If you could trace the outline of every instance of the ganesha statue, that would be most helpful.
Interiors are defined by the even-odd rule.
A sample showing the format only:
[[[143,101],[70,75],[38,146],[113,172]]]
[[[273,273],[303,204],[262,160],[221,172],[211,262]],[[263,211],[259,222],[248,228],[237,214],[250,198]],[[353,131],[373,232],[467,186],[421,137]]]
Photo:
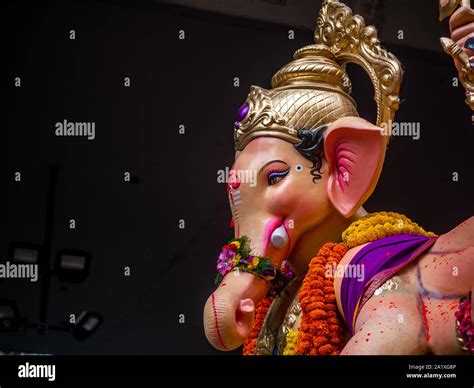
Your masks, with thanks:
[[[369,214],[362,208],[377,184],[390,138],[390,128],[399,104],[399,92],[403,74],[399,60],[380,46],[375,27],[365,25],[364,20],[339,1],[327,0],[322,5],[314,35],[315,43],[297,50],[292,61],[283,67],[273,76],[271,90],[252,85],[246,101],[241,107],[234,127],[235,159],[227,189],[232,213],[234,236],[222,249],[217,262],[216,289],[208,299],[204,308],[204,329],[209,342],[218,350],[229,351],[242,346],[244,355],[293,355],[472,354],[474,350],[473,310],[471,297],[474,286],[474,218],[470,218],[444,235],[425,230],[405,215],[384,211]],[[351,83],[346,71],[347,63],[359,64],[368,74],[374,86],[377,109],[376,124],[359,117],[351,92]],[[473,12],[464,6],[451,16],[452,39],[466,48],[473,30]],[[255,183],[242,179],[241,171],[255,171]],[[470,50],[456,46],[458,55],[474,55]],[[459,69],[464,66],[462,56],[454,62]]]

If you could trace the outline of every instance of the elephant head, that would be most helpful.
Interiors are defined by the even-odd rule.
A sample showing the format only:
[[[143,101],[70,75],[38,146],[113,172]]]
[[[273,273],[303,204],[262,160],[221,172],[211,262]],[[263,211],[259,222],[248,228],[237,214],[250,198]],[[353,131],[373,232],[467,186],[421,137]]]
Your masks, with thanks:
[[[355,219],[363,215],[362,205],[373,192],[382,168],[388,138],[380,128],[359,117],[353,100],[350,95],[351,84],[343,66],[339,65],[337,55],[325,45],[318,44],[302,48],[295,53],[295,59],[277,72],[272,79],[272,89],[268,90],[253,85],[246,101],[239,110],[234,129],[234,137],[236,152],[228,192],[234,224],[235,237],[247,236],[250,240],[252,255],[270,258],[273,265],[278,268],[285,259],[298,277],[302,278],[307,270],[309,261],[324,242],[337,240],[344,229]],[[204,310],[204,325],[207,338],[214,347],[221,350],[232,350],[241,345],[252,331],[256,304],[269,292],[269,284],[253,274],[239,271],[233,271],[226,274],[219,286],[207,300]],[[391,105],[380,105],[378,110],[391,119],[396,108],[398,88],[396,84],[390,91],[396,94],[387,99]],[[376,84],[376,96],[386,96]],[[395,74],[398,82],[401,76],[401,71]]]

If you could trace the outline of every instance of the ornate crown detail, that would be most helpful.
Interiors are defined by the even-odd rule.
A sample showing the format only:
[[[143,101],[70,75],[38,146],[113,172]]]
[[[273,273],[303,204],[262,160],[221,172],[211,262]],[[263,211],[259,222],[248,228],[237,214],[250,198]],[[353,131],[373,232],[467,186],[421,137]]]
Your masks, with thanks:
[[[375,89],[375,98],[377,105],[377,126],[384,124],[389,126],[399,105],[399,92],[403,74],[400,63],[394,55],[382,48],[377,36],[377,30],[372,26],[366,26],[363,18],[358,15],[353,16],[350,8],[345,5],[334,0],[325,0],[319,15],[314,35],[315,42],[326,45],[335,56],[339,64],[344,65],[350,61],[363,67],[369,75]]]
[[[242,143],[242,139],[245,137],[245,144],[242,144],[242,148],[253,138],[252,133],[259,136],[267,134],[273,136],[277,133],[286,140],[291,141],[296,138],[297,131],[290,127],[286,126],[288,120],[279,114],[273,107],[272,101],[269,95],[269,91],[257,86],[251,86],[247,101],[239,110],[239,116],[242,116],[240,121],[235,122],[234,130],[234,138],[237,143]],[[258,128],[258,135],[256,130]]]
[[[399,106],[399,91],[403,74],[399,61],[390,53],[381,47],[375,27],[365,25],[363,18],[357,15],[353,16],[350,8],[336,0],[325,0],[321,9],[314,34],[315,44],[301,48],[295,52],[293,61],[282,67],[272,78],[272,90],[267,90],[253,85],[246,102],[239,110],[234,132],[235,148],[240,151],[248,142],[258,136],[271,136],[295,143],[299,141],[298,132],[302,128],[313,129],[345,116],[358,116],[355,103],[350,96],[351,84],[345,69],[347,63],[359,64],[368,74],[374,86],[377,106],[377,125],[390,128],[395,113]]]

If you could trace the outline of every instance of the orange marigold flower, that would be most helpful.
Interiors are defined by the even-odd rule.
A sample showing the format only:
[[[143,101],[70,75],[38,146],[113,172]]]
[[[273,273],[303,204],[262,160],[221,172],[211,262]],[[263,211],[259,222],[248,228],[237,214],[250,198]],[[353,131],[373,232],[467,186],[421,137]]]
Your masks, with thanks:
[[[325,275],[326,269],[321,266],[317,266],[313,268],[312,267],[312,272],[316,275],[323,277]]]
[[[334,293],[334,289],[331,285],[331,287],[325,287],[324,286],[323,291],[325,294],[329,294]]]
[[[319,347],[318,352],[319,350],[319,354],[324,355],[328,355],[332,353],[335,349],[332,345],[328,344],[326,345],[322,345],[324,346]]]
[[[323,282],[320,280],[315,279],[312,283],[312,285],[311,283],[312,288],[317,288],[319,289],[323,287]]]
[[[339,325],[328,325],[328,328],[330,332],[335,332],[339,333],[342,332],[342,327]]]
[[[328,344],[328,340],[326,337],[322,336],[317,336],[313,338],[313,343],[314,347],[318,348],[324,345]]]
[[[313,259],[314,261],[313,265],[309,267],[311,268],[318,264],[322,266],[326,265],[327,263],[327,261],[324,256],[320,256]]]
[[[326,294],[324,298],[325,298],[325,301],[329,303],[336,302],[336,296],[333,294]]]
[[[318,336],[322,336],[327,337],[329,338],[330,334],[330,332],[328,328],[322,328],[312,327],[311,330],[311,334]]]
[[[313,296],[323,297],[323,298],[320,299],[323,300],[324,300],[324,296],[325,295],[323,291],[324,290],[319,289],[315,289],[311,291]]]
[[[312,325],[318,329],[327,329],[329,327],[327,323],[328,322],[322,321],[317,321],[313,323],[314,324]]]
[[[312,347],[312,341],[298,341],[298,345],[296,347],[296,354],[305,354],[310,351],[310,350]]]
[[[318,302],[323,304],[324,306],[325,299],[324,301],[324,296],[314,295],[313,297],[312,295],[309,299],[311,303],[315,303]]]
[[[329,344],[337,345],[341,345],[342,341],[342,339],[338,337],[333,337],[331,338],[330,338],[329,342],[331,343]]]
[[[333,248],[333,252],[341,256],[341,257],[345,255],[346,254],[348,249],[347,248],[345,244],[338,244]]]
[[[323,302],[315,301],[313,302],[311,302],[307,307],[308,311],[312,311],[316,309],[325,310],[325,304]]]
[[[317,320],[326,318],[327,314],[324,310],[316,309],[307,313],[311,320]]]

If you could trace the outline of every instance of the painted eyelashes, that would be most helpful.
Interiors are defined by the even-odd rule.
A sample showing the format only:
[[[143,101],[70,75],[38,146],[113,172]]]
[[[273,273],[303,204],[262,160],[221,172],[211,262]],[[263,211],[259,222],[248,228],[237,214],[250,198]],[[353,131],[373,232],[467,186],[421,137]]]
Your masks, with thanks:
[[[268,184],[269,186],[274,185],[280,182],[288,175],[290,171],[290,167],[286,168],[288,169],[274,169],[268,172],[267,177]]]

